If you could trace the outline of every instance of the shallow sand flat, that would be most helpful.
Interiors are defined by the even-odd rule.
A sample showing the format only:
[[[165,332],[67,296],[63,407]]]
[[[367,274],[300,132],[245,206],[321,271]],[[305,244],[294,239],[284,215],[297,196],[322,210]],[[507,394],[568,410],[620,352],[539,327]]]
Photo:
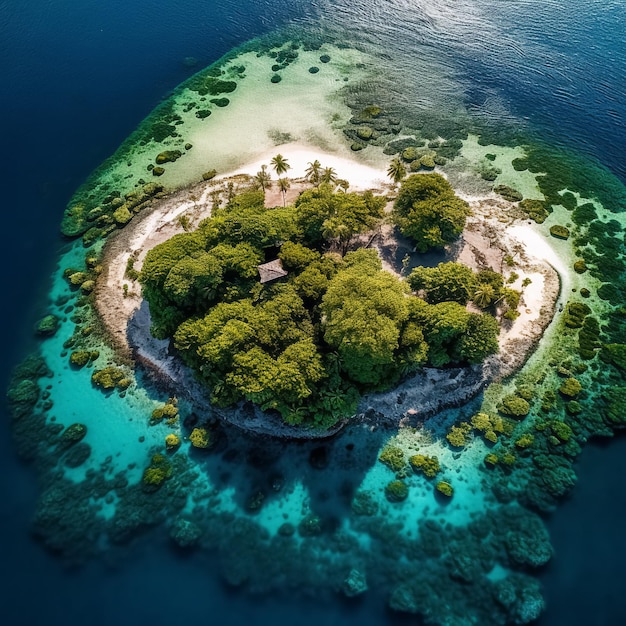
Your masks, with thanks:
[[[524,149],[518,146],[510,147],[491,145],[483,146],[478,143],[478,136],[470,134],[463,144],[460,155],[476,168],[480,163],[498,168],[501,172],[493,182],[494,186],[503,185],[512,187],[523,194],[524,198],[544,200],[544,197],[537,184],[536,175],[527,170],[517,171],[513,168],[512,160],[526,156]],[[486,153],[495,155],[495,161],[490,161],[485,158]]]
[[[570,271],[562,259],[548,239],[535,231],[532,227],[525,224],[512,225],[508,230],[510,236],[520,241],[533,257],[547,261],[562,277],[568,276]]]
[[[144,146],[134,145],[129,158],[120,159],[112,164],[106,176],[118,182],[130,178],[154,179],[146,167],[164,150],[179,150],[184,154],[176,161],[163,164],[165,171],[157,180],[171,190],[198,182],[206,171],[215,169],[221,174],[232,171],[256,159],[277,145],[295,141],[311,147],[320,147],[325,151],[347,156],[350,152],[339,129],[353,114],[344,103],[340,91],[363,80],[374,64],[371,58],[356,50],[325,45],[317,51],[298,51],[299,57],[281,72],[281,82],[274,84],[270,80],[274,73],[271,69],[274,60],[267,56],[258,57],[254,52],[243,53],[223,66],[229,79],[229,67],[245,65],[245,74],[236,76],[237,88],[233,92],[216,96],[230,100],[228,106],[220,107],[210,102],[210,95],[203,102],[197,93],[185,88],[173,95],[174,109],[184,123],[176,127],[180,137],[169,137],[159,143],[151,141]],[[365,160],[380,157],[382,150],[367,150],[371,155],[360,157]],[[212,115],[203,119],[196,118],[198,109],[209,109]],[[327,63],[320,63],[319,56],[327,53],[332,59]],[[311,74],[308,69],[313,66],[319,67],[319,73]],[[189,103],[196,103],[196,107],[187,111]],[[183,148],[188,142],[194,147],[189,150]]]

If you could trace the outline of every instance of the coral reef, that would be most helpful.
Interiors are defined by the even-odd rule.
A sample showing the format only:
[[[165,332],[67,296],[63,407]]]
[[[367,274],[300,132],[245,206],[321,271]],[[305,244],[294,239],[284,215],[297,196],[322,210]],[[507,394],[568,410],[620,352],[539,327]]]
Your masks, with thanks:
[[[181,441],[179,436],[173,433],[166,435],[165,440],[166,449],[169,451],[172,451],[176,449],[181,445]]]
[[[152,412],[150,419],[150,424],[153,425],[159,423],[165,419],[170,424],[174,423],[179,414],[176,398],[169,398],[167,402],[163,406],[155,408]]]
[[[530,411],[530,406],[527,400],[515,394],[511,394],[502,398],[501,402],[498,406],[498,410],[505,415],[517,418],[524,418]]]
[[[573,398],[577,396],[582,390],[582,386],[580,382],[576,379],[571,377],[566,379],[559,388],[559,392],[563,395],[569,398]]]
[[[470,424],[466,422],[462,422],[457,425],[453,425],[448,433],[447,432],[446,438],[453,447],[461,448],[468,444],[468,437],[470,434],[472,429]]]
[[[389,444],[384,447],[379,456],[379,460],[390,468],[393,472],[400,472],[406,465],[406,459],[403,451],[400,447]]]
[[[354,568],[350,570],[348,575],[344,580],[342,586],[342,590],[345,595],[351,598],[362,594],[366,592],[368,588],[365,574]]]
[[[550,233],[553,237],[564,240],[568,239],[570,235],[570,231],[567,227],[560,225],[554,225],[550,227]]]
[[[431,456],[418,454],[410,457],[409,459],[409,463],[416,473],[421,471],[427,478],[434,478],[441,470],[438,458],[435,456]]]
[[[385,494],[387,498],[390,502],[400,502],[405,500],[408,496],[409,491],[408,487],[405,482],[399,480],[395,480],[388,483],[385,487]]]
[[[36,324],[35,331],[38,336],[45,337],[50,337],[56,334],[59,327],[59,320],[57,316],[53,314],[49,314],[44,317]]]
[[[194,428],[189,436],[189,440],[194,448],[203,449],[207,449],[212,446],[213,443],[210,432],[207,428],[199,427]]]
[[[449,482],[443,481],[439,481],[435,487],[437,492],[449,498],[453,496],[454,490],[452,486]]]
[[[152,456],[150,465],[144,470],[142,478],[142,484],[146,492],[153,492],[159,489],[167,479],[171,478],[173,471],[171,463],[162,454],[156,454]]]
[[[124,370],[121,368],[113,366],[108,366],[108,367],[94,371],[91,377],[92,383],[97,387],[105,391],[117,388],[124,391],[132,382],[127,376]]]
[[[191,520],[181,517],[176,519],[175,519],[169,530],[170,537],[180,548],[189,548],[198,544],[202,536],[202,531],[200,527]]]
[[[62,433],[60,438],[60,442],[62,446],[67,447],[72,445],[82,440],[85,436],[87,432],[87,428],[84,424],[76,423],[67,427]]]

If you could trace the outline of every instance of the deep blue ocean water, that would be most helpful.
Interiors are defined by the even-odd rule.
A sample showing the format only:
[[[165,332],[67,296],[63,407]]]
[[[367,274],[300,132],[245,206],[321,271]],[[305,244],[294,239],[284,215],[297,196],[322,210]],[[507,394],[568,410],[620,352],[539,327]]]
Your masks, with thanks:
[[[521,117],[546,133],[552,141],[570,145],[599,160],[626,182],[626,56],[622,41],[626,10],[622,2],[518,2],[450,2],[444,11],[439,2],[373,1],[307,3],[299,0],[140,1],[0,0],[0,119],[2,123],[1,163],[3,227],[0,255],[2,278],[2,339],[1,378],[4,386],[9,369],[31,346],[33,322],[44,312],[49,278],[63,242],[57,234],[63,207],[79,184],[168,92],[194,71],[183,63],[184,57],[196,57],[199,69],[240,43],[288,23],[321,20],[352,30],[360,18],[367,20],[366,36],[383,43],[401,32],[400,45],[408,59],[413,45],[428,45],[421,58],[440,63],[470,108],[484,115]],[[347,603],[282,598],[246,599],[221,587],[201,558],[183,558],[154,540],[140,542],[124,562],[109,566],[99,563],[68,573],[28,535],[37,491],[34,472],[18,461],[12,448],[6,416],[0,441],[0,525],[3,547],[0,559],[3,625],[181,623],[190,619],[227,624],[340,624],[358,622],[365,625],[417,622],[383,612],[375,602]],[[589,446],[578,463],[579,485],[548,522],[557,555],[542,576],[548,607],[541,626],[571,625],[608,626],[626,623],[624,604],[626,545],[622,531],[626,508],[623,478],[626,468],[626,437],[604,446]],[[419,29],[406,24],[409,13]]]

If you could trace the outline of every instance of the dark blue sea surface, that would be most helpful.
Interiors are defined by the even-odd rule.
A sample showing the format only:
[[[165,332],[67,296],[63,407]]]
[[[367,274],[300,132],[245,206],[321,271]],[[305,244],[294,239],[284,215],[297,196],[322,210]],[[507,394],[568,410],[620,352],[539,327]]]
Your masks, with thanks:
[[[300,0],[132,1],[0,0],[0,119],[2,123],[1,163],[3,224],[0,257],[2,277],[2,339],[1,378],[4,389],[10,369],[34,344],[31,327],[45,311],[48,282],[63,244],[57,230],[65,204],[86,176],[117,148],[145,115],[182,80],[239,44],[288,24],[322,23],[354,33],[362,22],[363,40],[401,48],[408,69],[432,61],[441,70],[440,79],[471,110],[482,116],[522,119],[557,144],[574,147],[590,158],[595,158],[626,182],[626,58],[623,41],[626,6],[621,2],[464,1],[447,3],[403,0],[308,3]],[[3,544],[0,562],[3,625],[157,624],[189,622],[240,624],[416,624],[416,618],[387,614],[375,600],[351,603],[331,599],[248,598],[222,586],[205,557],[187,557],[154,538],[138,543],[122,562],[96,563],[68,572],[28,534],[38,489],[33,469],[20,463],[12,447],[5,410],[0,444],[0,528]],[[626,554],[623,526],[626,509],[623,480],[626,469],[626,438],[586,448],[578,465],[579,483],[569,498],[548,520],[556,555],[542,576],[548,607],[540,625],[612,626],[626,623],[623,600]]]

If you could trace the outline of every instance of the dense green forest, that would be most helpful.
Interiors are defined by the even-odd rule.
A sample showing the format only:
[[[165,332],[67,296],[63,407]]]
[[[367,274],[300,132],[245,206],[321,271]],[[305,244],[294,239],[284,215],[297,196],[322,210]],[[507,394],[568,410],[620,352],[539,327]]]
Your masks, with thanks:
[[[384,270],[377,252],[360,243],[382,223],[386,199],[369,194],[338,192],[324,183],[300,194],[294,206],[265,208],[263,191],[245,191],[201,222],[195,231],[176,235],[148,252],[140,276],[144,296],[150,305],[154,336],[171,339],[184,360],[205,380],[217,405],[226,407],[246,398],[266,410],[275,408],[287,423],[326,428],[353,413],[362,392],[389,388],[423,365],[475,364],[497,351],[498,324],[492,314],[469,312],[465,306],[469,300],[486,310],[505,295],[502,277],[494,272],[477,273],[455,262],[432,268],[416,268],[405,281]],[[442,245],[461,233],[468,210],[440,175],[413,175],[402,184],[393,214],[400,229],[412,235],[419,250]],[[278,259],[286,275],[277,280],[261,283],[258,266]],[[434,237],[434,214],[442,220]]]

